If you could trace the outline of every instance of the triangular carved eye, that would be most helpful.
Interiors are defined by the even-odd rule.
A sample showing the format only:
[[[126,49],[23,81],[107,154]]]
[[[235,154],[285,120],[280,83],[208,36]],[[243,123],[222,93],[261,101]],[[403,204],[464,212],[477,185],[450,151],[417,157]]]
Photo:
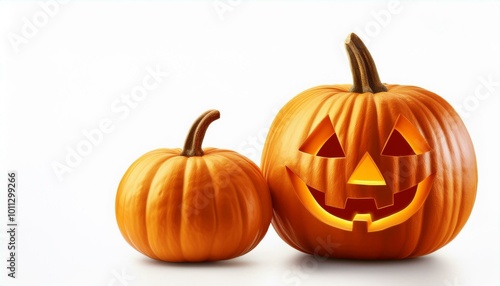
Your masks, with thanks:
[[[401,134],[400,132],[395,129],[394,129],[388,139],[383,150],[382,155],[395,156],[401,156],[416,155],[415,153],[409,144],[406,140]]]
[[[345,157],[345,154],[341,146],[340,142],[336,133],[335,132],[329,116],[326,116],[315,128],[308,137],[299,149],[300,151],[319,156],[323,157],[334,158],[338,158]]]
[[[393,156],[405,156],[416,155],[424,153],[430,151],[431,149],[427,142],[423,137],[415,126],[407,119],[404,116],[400,115],[396,121],[396,123],[383,148],[382,155]]]

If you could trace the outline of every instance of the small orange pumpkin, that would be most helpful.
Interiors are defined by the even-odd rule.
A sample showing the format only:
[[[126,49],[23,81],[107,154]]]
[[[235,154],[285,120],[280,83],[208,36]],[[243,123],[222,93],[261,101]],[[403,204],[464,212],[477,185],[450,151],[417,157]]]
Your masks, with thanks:
[[[354,85],[333,85],[314,87],[299,94],[283,107],[272,124],[264,147],[261,166],[270,186],[274,207],[272,224],[282,239],[293,247],[306,253],[332,257],[370,259],[393,259],[419,256],[433,252],[451,241],[463,227],[472,211],[477,189],[477,168],[473,145],[464,124],[451,105],[437,95],[420,87],[382,84],[371,56],[366,47],[354,33],[346,41]]]
[[[138,251],[154,259],[175,262],[213,261],[233,258],[245,254],[256,246],[264,236],[270,224],[272,213],[272,206],[268,187],[258,167],[250,160],[234,151],[201,147],[206,130],[211,122],[219,118],[219,111],[211,110],[198,117],[188,135],[183,149],[158,149],[145,154],[138,159],[128,168],[119,185],[116,197],[116,217],[119,228],[126,241]]]

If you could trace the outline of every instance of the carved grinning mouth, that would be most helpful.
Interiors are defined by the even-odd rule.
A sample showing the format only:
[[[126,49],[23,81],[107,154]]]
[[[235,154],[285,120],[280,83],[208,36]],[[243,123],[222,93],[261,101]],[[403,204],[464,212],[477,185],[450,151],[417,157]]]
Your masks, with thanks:
[[[307,210],[319,220],[326,224],[343,230],[352,231],[354,225],[362,225],[369,232],[380,231],[403,222],[415,214],[422,207],[430,192],[434,180],[435,174],[431,174],[425,178],[416,185],[393,195],[393,204],[378,208],[374,198],[348,198],[344,208],[338,208],[326,205],[325,200],[325,193],[322,192],[309,186],[289,168],[285,167],[289,178],[301,203],[305,206]]]
[[[394,194],[393,197],[393,204],[379,208],[376,205],[375,198],[348,198],[345,205],[345,208],[338,208],[326,205],[325,193],[313,188],[306,184],[317,203],[325,210],[329,213],[337,217],[347,220],[352,221],[357,214],[370,214],[373,222],[379,219],[398,212],[407,207],[414,199],[417,189],[417,185]]]

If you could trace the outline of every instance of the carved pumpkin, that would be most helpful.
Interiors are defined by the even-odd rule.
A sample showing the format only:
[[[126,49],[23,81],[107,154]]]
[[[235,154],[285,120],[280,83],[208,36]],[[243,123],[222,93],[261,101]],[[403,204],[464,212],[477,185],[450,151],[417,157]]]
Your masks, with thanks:
[[[419,87],[385,84],[380,82],[373,59],[363,43],[354,33],[345,40],[354,81],[352,85],[334,85],[314,87],[299,94],[284,106],[274,120],[264,147],[262,158],[263,173],[269,184],[274,206],[273,225],[280,237],[293,247],[306,253],[332,257],[370,259],[393,259],[419,256],[433,252],[451,241],[464,226],[472,210],[477,188],[477,170],[474,149],[466,128],[454,109],[440,96]]]
[[[187,137],[184,149],[158,149],[145,154],[135,161],[126,172],[119,185],[116,198],[116,217],[118,225],[123,236],[129,244],[142,253],[154,259],[175,262],[213,261],[232,258],[245,254],[256,246],[261,240],[269,228],[272,212],[272,205],[267,184],[258,167],[250,160],[234,151],[211,148],[201,148],[203,138],[208,125],[220,116],[217,110],[211,110],[202,115],[194,124]]]

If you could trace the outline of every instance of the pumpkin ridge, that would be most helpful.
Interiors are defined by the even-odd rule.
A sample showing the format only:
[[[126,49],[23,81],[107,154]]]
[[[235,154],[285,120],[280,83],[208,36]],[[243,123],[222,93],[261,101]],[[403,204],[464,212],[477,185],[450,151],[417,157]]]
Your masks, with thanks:
[[[421,211],[421,218],[420,225],[422,226],[419,230],[419,236],[416,248],[417,250],[412,253],[412,255],[420,255],[420,253],[430,253],[442,246],[442,238],[440,241],[434,248],[429,245],[429,237],[433,235],[436,231],[436,229],[440,229],[442,225],[443,217],[441,214],[437,217],[433,217],[433,208],[428,204],[424,204],[424,207]],[[422,98],[418,98],[417,100],[413,100],[412,104],[418,105],[418,109],[421,113],[425,113],[425,115],[417,121],[416,127],[420,130],[424,137],[428,138],[435,135],[433,132],[428,132],[428,130],[422,130],[423,126],[431,125],[433,130],[437,130],[435,123],[443,130],[443,126],[439,121],[434,111],[429,109],[428,105],[422,102]],[[410,91],[406,90],[405,96],[415,99],[415,94],[411,88]],[[437,194],[431,190],[431,192],[428,199],[430,200],[435,197],[443,194]],[[426,94],[416,94],[419,96],[425,95],[425,100],[429,100],[431,97]],[[433,225],[426,225],[423,221],[434,221]],[[415,121],[415,117],[419,116],[412,111],[412,120]],[[438,166],[435,168],[444,170],[444,166]],[[447,180],[441,179],[445,185],[446,186]],[[444,176],[436,174],[438,179]],[[436,149],[436,146],[431,146],[432,150]],[[441,197],[438,201],[444,201]],[[443,150],[447,150],[446,148],[442,148]],[[443,189],[447,189],[444,185]],[[442,203],[447,204],[447,201]]]
[[[248,244],[246,251],[247,252],[256,247],[258,243],[264,236],[268,229],[267,229],[257,232],[251,244]],[[252,164],[244,165],[245,170],[243,174],[247,174],[252,173],[254,177],[261,172],[259,168],[253,162],[249,162]],[[249,176],[246,176],[256,190],[262,190],[261,185],[266,185],[267,187],[267,183],[265,180],[260,182],[256,180],[252,180]],[[269,221],[272,216],[272,211],[269,213],[263,212],[258,215],[257,220],[261,222]],[[272,206],[272,199],[269,193],[265,194],[258,194],[256,198],[262,206],[266,203],[263,200],[265,195],[270,200]],[[244,158],[242,159],[250,161],[249,159]]]
[[[357,165],[364,155],[364,152],[355,152],[361,148],[364,142],[368,142],[365,137],[370,135],[373,131],[369,129],[370,125],[368,122],[372,120],[371,114],[369,113],[370,101],[373,101],[373,95],[369,94],[363,94],[365,95],[353,96],[353,103],[349,107],[351,111],[351,116],[348,120],[349,129],[345,134],[353,134],[357,136],[348,139],[352,145],[350,146],[351,151],[349,156],[356,158],[353,162],[352,166],[348,166],[346,169],[346,178],[348,179],[355,169]],[[375,163],[378,163],[375,158],[374,157]],[[369,154],[372,156],[376,154]],[[359,130],[359,132],[355,131]]]
[[[150,251],[149,255],[151,255],[155,258],[158,259],[158,255],[151,245],[151,242],[149,234],[148,225],[148,217],[149,203],[151,195],[151,187],[153,183],[155,177],[158,171],[159,167],[165,163],[165,161],[161,160],[162,161],[159,160],[158,164],[157,164],[152,168],[148,168],[148,173],[152,174],[147,178],[151,177],[151,179],[147,180],[143,180],[144,183],[144,181],[148,182],[146,199],[144,201],[144,215],[143,213],[144,221],[143,225],[145,236],[146,236],[147,246],[148,247]]]
[[[208,183],[200,176],[200,181],[205,183],[201,189],[188,190],[188,192],[201,192],[201,194],[207,203],[199,209],[201,213],[194,217],[201,224],[208,226],[209,228],[203,230],[203,235],[200,235],[200,243],[207,246],[203,248],[204,251],[202,260],[206,261],[211,260],[212,253],[211,252],[214,243],[217,227],[217,215],[215,207],[215,185],[209,168],[207,162],[208,157],[206,155],[194,158],[197,164],[196,169],[196,173],[200,174],[204,174],[208,176]],[[200,250],[198,255],[202,254]],[[199,183],[195,184],[199,186]]]
[[[210,167],[208,163],[212,157],[209,156],[202,156],[199,160],[208,174],[212,186],[211,189],[211,193],[208,198],[209,202],[206,207],[210,207],[212,210],[212,215],[210,219],[213,225],[212,233],[209,237],[210,242],[208,244],[208,255],[207,260],[213,260],[212,254],[216,252],[213,251],[214,244],[219,228],[219,219],[217,213],[217,200],[219,188],[215,182],[212,175],[214,170]],[[207,217],[203,220],[208,219]],[[206,192],[206,187],[204,191]],[[207,195],[205,192],[205,197]]]
[[[350,94],[346,92],[345,100],[341,106],[344,108],[340,108],[341,112],[338,112],[338,117],[336,122],[346,122],[350,121],[353,116],[354,110],[353,104],[356,99],[354,96],[349,96]],[[348,144],[351,139],[346,136],[342,136],[343,138],[341,143],[345,153],[347,157],[349,153],[352,154],[353,147]],[[340,137],[343,134],[349,134],[350,130],[349,129],[349,124],[345,124],[342,126],[340,126],[340,130],[335,129],[339,134],[339,140],[341,140]],[[350,175],[349,166],[344,167],[344,174],[343,179],[345,182]],[[334,128],[338,128],[335,125]]]
[[[182,186],[182,189],[175,190],[179,193],[178,198],[180,198],[180,201],[176,201],[176,209],[173,210],[173,212],[178,214],[175,219],[172,219],[173,214],[166,218],[173,225],[178,226],[176,231],[172,231],[172,226],[164,226],[169,228],[168,229],[167,233],[170,239],[166,239],[166,252],[177,250],[170,256],[174,256],[181,260],[186,260],[186,257],[184,251],[181,246],[182,242],[179,234],[182,233],[182,228],[184,197],[184,186],[186,178],[185,177],[185,170],[186,164],[188,160],[184,157],[180,155],[176,157],[171,159],[170,161],[177,160],[169,163],[172,164],[176,164],[176,168],[180,169],[184,168],[184,171],[178,171],[176,175],[180,177],[176,180],[178,180]],[[165,183],[165,188],[169,189],[170,184]],[[164,177],[158,179],[166,182],[165,177]],[[165,164],[165,168],[169,165]]]
[[[188,160],[191,158],[187,157],[185,161],[183,176],[183,184],[182,195],[180,203],[181,209],[181,213],[180,218],[178,239],[179,239],[180,252],[184,261],[189,261],[188,256],[187,258],[186,252],[188,251],[188,247],[186,245],[186,238],[184,237],[186,232],[185,228],[189,225],[189,211],[193,211],[185,208],[191,208],[186,197],[187,195],[186,187],[188,184],[188,180],[190,177],[191,170],[194,168],[190,166],[194,160]],[[186,211],[188,212],[186,215]]]
[[[437,123],[440,129],[444,131],[441,137],[445,139],[444,143],[446,147],[441,149],[447,150],[446,154],[440,154],[449,158],[457,164],[456,169],[458,170],[462,169],[462,161],[454,157],[460,157],[461,144],[456,144],[454,134],[450,134],[449,129],[454,130],[461,129],[455,117],[451,115],[445,117],[439,116],[443,111],[446,112],[446,106],[443,106],[441,101],[436,101],[435,98],[438,95],[421,93],[420,95],[426,96],[427,99],[433,102],[433,104],[423,104],[423,100],[415,101],[431,114],[433,119],[432,121]],[[456,195],[450,194],[451,190],[459,189],[455,185],[455,174],[452,169],[442,166],[438,169],[444,170],[442,172],[443,188],[446,192],[441,196],[445,196],[451,200],[451,201],[440,199],[445,204],[443,208],[444,209],[452,210],[451,213],[445,213],[448,225],[453,225],[453,228],[442,234],[435,249],[430,250],[431,252],[443,246],[449,242],[449,238],[453,236],[456,228],[459,227],[458,220],[454,220],[453,224],[451,219],[460,209],[453,211],[453,208],[447,207],[447,204],[454,205],[456,204],[455,199]],[[463,177],[460,180],[460,189],[462,189],[463,183]],[[444,217],[442,214],[439,218],[439,226]],[[460,201],[463,202],[462,198],[464,194],[462,191]],[[444,122],[442,119],[450,119]],[[419,94],[418,91],[414,93]]]
[[[140,217],[142,217],[142,228],[138,230],[131,228],[130,224],[125,224],[125,230],[134,247],[147,255],[154,254],[154,253],[149,244],[148,236],[147,231],[147,217],[146,219],[147,206],[146,201],[141,203],[144,214],[139,214]],[[138,160],[138,164],[136,168],[132,169],[129,175],[135,173],[135,170],[138,170],[142,174],[146,173],[142,179],[147,181],[146,183],[151,182],[146,179],[156,172],[155,166],[161,165],[166,156],[157,157],[158,154],[156,152],[152,152],[148,154],[148,158],[150,156],[155,160],[154,163],[147,161],[142,160]],[[141,187],[146,194],[146,199],[149,194],[150,183],[145,187]],[[140,237],[145,237],[144,241],[138,241],[132,234],[135,232],[136,237],[138,232]],[[130,199],[131,194],[129,193],[125,196],[124,200]],[[146,247],[147,254],[142,247]],[[126,181],[128,184],[128,176]]]
[[[253,180],[246,174],[255,174],[260,172],[256,166],[252,163],[241,167],[242,171],[241,175],[243,176],[245,180],[249,182],[248,185],[255,189],[261,189],[258,180]],[[248,243],[240,248],[242,251],[247,252],[256,247],[259,240],[263,237],[264,233],[263,230],[255,233],[251,240],[251,243]],[[256,201],[262,203],[263,198],[262,194],[256,196],[250,193],[252,201]],[[268,220],[264,216],[263,212],[258,215],[254,220],[261,221]],[[246,198],[245,203],[249,200]],[[263,183],[267,185],[267,183],[261,182]],[[247,185],[246,183],[241,185]],[[244,195],[248,196],[247,194]]]
[[[234,249],[234,253],[230,255],[238,255],[243,252],[241,249],[241,245],[244,244],[245,240],[247,237],[246,232],[246,228],[248,224],[248,220],[245,217],[244,213],[247,214],[247,205],[241,202],[243,201],[246,202],[244,195],[239,190],[239,186],[229,181],[229,186],[232,187],[230,191],[236,193],[236,198],[233,204],[237,205],[238,211],[238,218],[239,232],[240,242],[238,246]]]
[[[162,182],[162,180],[159,175],[163,169],[170,169],[173,160],[179,159],[178,155],[175,155],[164,159],[157,165],[150,170],[154,172],[152,177],[148,180],[149,184],[147,197],[145,201],[146,208],[145,209],[145,224],[144,226],[148,242],[149,247],[154,255],[156,259],[161,259],[162,255],[161,251],[152,245],[157,243],[153,241],[153,237],[150,234],[150,229],[148,228],[152,213],[150,215],[151,210],[152,198],[154,191],[155,186],[156,188],[157,181]],[[164,187],[165,186],[161,186],[159,192],[165,192]],[[164,223],[168,223],[167,218],[162,218],[164,221]],[[154,212],[153,215],[159,217],[158,213]],[[156,200],[160,200],[157,197]],[[154,195],[157,196],[156,192]]]
[[[232,223],[239,226],[239,228],[235,227],[231,233],[231,235],[237,236],[241,243],[234,249],[232,253],[227,253],[227,257],[233,257],[238,256],[245,252],[240,251],[241,249],[241,245],[246,243],[245,239],[247,235],[244,235],[246,226],[249,224],[244,218],[243,212],[246,212],[246,208],[242,208],[242,204],[241,202],[242,198],[239,190],[239,186],[233,183],[233,180],[229,180],[222,191],[226,193],[234,193],[235,197],[228,202],[231,204]],[[231,153],[227,155],[232,158],[229,160],[227,159],[228,157],[221,156],[220,154],[212,154],[215,160],[211,160],[214,165],[214,169],[218,169],[217,172],[227,172],[228,175],[233,176],[233,170],[238,168],[241,169],[237,172],[243,172],[240,166],[233,162],[236,152],[230,151]],[[229,167],[225,167],[223,171],[219,168],[223,165],[214,163],[218,161],[231,166]],[[227,171],[228,168],[232,171]],[[215,168],[216,164],[218,167]]]
[[[219,196],[220,188],[217,184],[213,183],[212,190],[212,197],[209,202],[212,206],[213,218],[214,222],[213,223],[214,226],[213,233],[210,237],[211,237],[211,241],[209,245],[208,260],[213,260],[213,253],[218,252],[214,249],[216,236],[218,232],[219,228],[219,218],[217,212],[218,209],[217,198]],[[211,182],[214,182],[213,170],[214,168],[209,166],[209,162],[215,166],[216,164],[212,162],[214,160],[209,160],[207,159],[213,157],[206,155],[200,158],[207,171],[209,175]]]
[[[448,150],[454,150],[457,152],[450,152],[450,156],[455,163],[457,164],[456,169],[459,170],[463,169],[463,162],[458,155],[465,151],[462,144],[457,144],[456,139],[450,141],[450,135],[446,134],[446,139]],[[457,227],[460,231],[465,223],[465,222],[460,227],[460,216],[457,211],[464,208],[458,208],[453,211],[453,208],[448,208],[452,210],[450,214],[450,221],[453,224],[453,228],[449,229],[449,233],[442,238],[444,239],[440,242],[442,246],[443,245],[450,241],[453,236],[457,235],[455,234]],[[457,176],[450,170],[448,170],[447,175],[446,182],[449,182],[453,185],[447,190],[454,190],[458,189],[465,190],[464,186],[468,185],[464,181],[465,178],[461,176],[461,180],[452,180]],[[461,191],[459,196],[451,194],[447,194],[447,196],[450,196],[452,201],[451,205],[456,205],[458,200],[461,207],[464,201],[465,191]],[[448,128],[452,130],[456,130],[462,128],[458,125],[463,124],[463,122],[458,122],[455,117],[449,117],[452,118],[449,122],[445,122]],[[469,218],[464,218],[465,221]],[[440,107],[443,105],[439,105]],[[441,109],[445,109],[444,107]]]

